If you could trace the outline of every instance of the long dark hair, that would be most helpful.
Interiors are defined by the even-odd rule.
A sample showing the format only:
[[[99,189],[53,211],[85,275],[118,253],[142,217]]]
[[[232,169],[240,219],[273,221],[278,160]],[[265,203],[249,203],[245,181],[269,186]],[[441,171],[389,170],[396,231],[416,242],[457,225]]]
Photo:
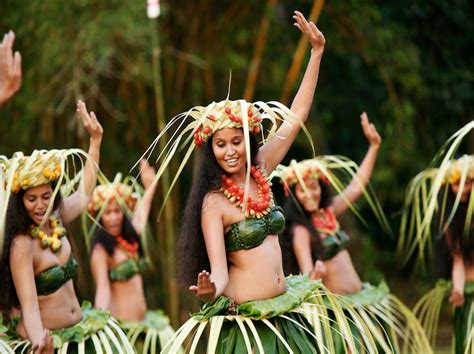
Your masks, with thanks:
[[[1,284],[0,299],[0,310],[5,318],[9,321],[9,317],[10,310],[14,307],[19,307],[19,301],[12,277],[10,265],[10,251],[12,243],[15,237],[19,235],[28,235],[30,226],[35,223],[29,215],[24,205],[23,198],[25,191],[21,189],[18,193],[12,193],[9,199],[6,216],[5,237],[0,265],[0,280]],[[61,193],[57,193],[53,202],[53,211],[57,211],[60,207],[62,202],[62,198]],[[54,183],[52,183],[52,190],[56,189]]]
[[[91,241],[91,252],[97,244],[101,244],[109,256],[113,256],[116,247],[118,243],[115,237],[109,234],[103,227],[99,227],[98,226]],[[143,255],[143,251],[139,236],[128,217],[126,213],[122,210],[124,215],[122,223],[122,232],[121,236],[127,241],[131,243],[138,242],[139,246],[138,252],[141,257]],[[102,226],[102,222],[100,219],[100,224]]]
[[[458,254],[462,256],[464,262],[474,264],[474,222],[471,221],[470,228],[467,235],[464,231],[467,216],[468,202],[460,202],[452,220],[445,235],[439,235],[435,243],[434,264],[437,275],[445,277],[450,277],[451,267],[452,269],[453,254]],[[448,217],[451,209],[454,204],[456,196],[449,186],[447,186],[448,189],[447,194],[446,203],[445,222]]]
[[[293,231],[294,227],[298,225],[304,226],[309,232],[311,236],[311,248],[312,252],[321,248],[321,238],[318,232],[314,226],[311,219],[311,213],[305,210],[303,206],[297,199],[294,185],[290,189],[290,195],[287,197],[283,206],[286,222],[284,231],[280,235],[280,244],[282,251],[283,263],[283,267],[285,275],[295,274],[299,274],[300,271],[296,257],[292,247]],[[319,180],[321,191],[320,208],[325,208],[330,205],[332,198],[330,187],[325,183]]]
[[[202,146],[202,158],[200,163],[198,172],[194,179],[184,212],[183,220],[177,247],[177,270],[178,280],[181,285],[187,287],[196,283],[197,276],[200,271],[205,270],[211,271],[201,226],[202,205],[205,197],[209,192],[219,191],[222,176],[224,171],[217,162],[212,149],[213,136]],[[250,133],[250,146],[251,164],[256,166],[256,159],[258,152],[258,144],[254,135]]]

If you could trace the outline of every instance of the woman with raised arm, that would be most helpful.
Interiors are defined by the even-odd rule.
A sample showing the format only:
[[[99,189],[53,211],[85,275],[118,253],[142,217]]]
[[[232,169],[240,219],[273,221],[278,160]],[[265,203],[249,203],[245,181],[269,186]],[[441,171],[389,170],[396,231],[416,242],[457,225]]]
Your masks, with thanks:
[[[364,319],[374,333],[379,348],[386,352],[398,352],[398,348],[404,348],[403,352],[431,352],[422,328],[412,313],[394,295],[390,294],[387,285],[383,282],[376,287],[366,283],[362,283],[346,248],[350,237],[341,229],[337,218],[349,208],[355,209],[354,203],[363,195],[367,198],[376,215],[383,225],[385,219],[376,199],[366,188],[374,167],[381,142],[381,137],[365,112],[361,115],[361,127],[370,146],[359,168],[354,162],[341,156],[319,156],[313,159],[297,162],[293,160],[289,166],[279,166],[275,174],[281,178],[287,198],[284,207],[287,223],[284,231],[280,236],[285,274],[306,274],[312,279],[321,279],[326,287],[333,293],[342,295],[361,312],[365,314]],[[338,177],[337,171],[350,176],[350,182],[344,189],[344,184]],[[346,312],[350,323],[356,323],[357,319],[351,317],[351,312]],[[331,186],[339,193],[332,197]],[[379,315],[378,311],[383,311],[384,315]],[[399,322],[394,322],[392,318],[397,318]]]
[[[166,157],[157,173],[156,182],[182,140],[193,134],[193,139],[181,167],[182,169],[195,147],[202,149],[202,158],[185,208],[178,248],[178,276],[181,282],[206,304],[183,325],[164,349],[164,353],[174,353],[183,343],[187,352],[195,352],[205,327],[210,324],[210,332],[206,346],[208,352],[251,353],[255,352],[276,353],[299,353],[334,352],[314,332],[307,318],[315,322],[327,333],[331,332],[331,322],[326,315],[325,299],[333,304],[338,315],[342,313],[338,301],[326,292],[320,281],[309,281],[303,276],[285,278],[277,234],[283,230],[285,221],[281,208],[275,205],[270,186],[268,175],[280,162],[288,151],[303,124],[307,120],[316,87],[325,40],[323,34],[299,12],[294,13],[295,25],[312,42],[311,56],[301,84],[290,109],[277,102],[261,102],[249,103],[244,100],[214,102],[205,107],[195,107],[171,120],[166,129],[183,119],[192,118],[191,123],[169,143],[162,155]],[[349,348],[355,348],[352,336],[344,316],[338,316],[332,325],[344,334]],[[272,140],[263,137],[262,122],[265,118],[274,123],[270,129]],[[258,134],[265,140],[259,149],[257,140]],[[319,306],[307,302],[309,296],[317,300]],[[284,120],[277,131],[275,122],[279,119]]]
[[[104,181],[94,189],[88,211],[94,220],[92,226],[87,233],[93,235],[91,246],[91,269],[96,284],[95,307],[110,311],[113,317],[119,320],[121,327],[127,331],[132,343],[140,353],[159,352],[174,333],[169,323],[168,317],[160,310],[148,310],[144,293],[142,273],[147,267],[147,262],[144,256],[144,251],[140,240],[146,232],[146,226],[156,188],[152,183],[155,173],[154,169],[143,159],[140,163],[140,175],[144,189],[143,193],[137,181],[127,177],[123,182],[119,173],[112,182]]]
[[[449,153],[439,165],[420,172],[411,182],[407,190],[406,203],[400,238],[399,251],[406,262],[416,249],[420,262],[433,262],[435,274],[440,279],[434,288],[422,297],[413,309],[419,317],[434,346],[440,312],[444,300],[448,299],[454,308],[453,335],[453,346],[455,354],[471,353],[474,349],[474,191],[472,187],[474,176],[474,155],[464,155],[457,159],[452,159],[455,149],[445,149]],[[474,128],[473,121],[454,135],[460,137]],[[409,229],[405,228],[409,221],[413,224]],[[425,199],[418,199],[423,195]]]
[[[64,351],[76,349],[80,352],[104,349],[108,350],[112,347],[129,352],[134,352],[125,335],[106,312],[94,310],[87,304],[80,306],[74,290],[72,279],[77,272],[77,264],[72,253],[65,226],[80,215],[81,211],[86,208],[95,185],[103,130],[94,113],[88,113],[85,104],[79,100],[78,113],[90,137],[90,142],[88,154],[78,149],[64,150],[34,151],[30,157],[17,152],[9,161],[5,171],[7,192],[2,203],[8,203],[5,224],[1,269],[2,291],[0,295],[0,308],[7,319],[10,315],[10,310],[15,307],[21,308],[21,315],[13,329],[21,338],[10,343],[15,350],[23,350],[30,345],[34,353],[53,353],[55,347]],[[70,190],[74,183],[73,177],[81,172],[73,162],[74,157],[87,158],[77,191],[69,196],[62,196],[60,188],[63,181],[67,182],[66,189]]]

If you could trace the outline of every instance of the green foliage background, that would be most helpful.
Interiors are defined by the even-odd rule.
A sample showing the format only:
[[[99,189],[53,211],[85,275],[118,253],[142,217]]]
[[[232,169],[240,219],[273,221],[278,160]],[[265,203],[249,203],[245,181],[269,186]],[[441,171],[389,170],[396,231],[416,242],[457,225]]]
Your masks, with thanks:
[[[88,146],[86,137],[78,119],[74,114],[76,101],[81,98],[96,112],[105,129],[100,168],[111,178],[118,170],[127,173],[158,133],[152,67],[152,31],[159,35],[165,112],[167,119],[195,105],[225,98],[230,68],[232,72],[231,99],[242,96],[261,18],[266,14],[270,19],[270,27],[254,98],[261,100],[278,99],[300,34],[292,25],[292,11],[296,9],[308,14],[313,3],[309,0],[280,0],[270,10],[264,1],[162,1],[162,14],[156,27],[146,16],[146,0],[70,0],[66,1],[20,0],[5,0],[0,3],[0,33],[13,28],[18,36],[14,47],[22,52],[24,78],[22,90],[11,102],[0,110],[0,153],[8,155],[19,149],[28,152],[35,148]],[[359,113],[365,109],[383,137],[383,144],[371,182],[396,231],[405,186],[410,178],[426,166],[444,141],[461,126],[474,118],[473,3],[466,0],[360,1],[333,0],[324,5],[318,24],[327,40],[316,96],[308,125],[319,153],[342,154],[360,162],[367,148],[359,123]],[[346,222],[356,240],[352,255],[357,267],[366,279],[388,278],[393,290],[412,304],[418,295],[406,282],[407,272],[398,273],[394,252],[394,243],[372,223],[369,229],[362,228],[348,216]],[[172,253],[158,253],[149,299],[151,305],[170,306],[160,281],[168,269],[162,257],[173,257]],[[188,168],[173,195],[176,219],[179,220],[192,175],[192,168]],[[287,158],[310,158],[309,143],[301,136]],[[463,147],[463,152],[474,153],[473,134]],[[90,298],[93,290],[89,281],[81,290],[81,296]],[[183,303],[179,308],[184,317],[191,308]],[[87,256],[82,249],[82,262],[87,265]],[[422,287],[428,288],[432,283],[427,279]],[[365,215],[370,222],[372,217],[368,211]],[[163,246],[157,239],[157,249]]]

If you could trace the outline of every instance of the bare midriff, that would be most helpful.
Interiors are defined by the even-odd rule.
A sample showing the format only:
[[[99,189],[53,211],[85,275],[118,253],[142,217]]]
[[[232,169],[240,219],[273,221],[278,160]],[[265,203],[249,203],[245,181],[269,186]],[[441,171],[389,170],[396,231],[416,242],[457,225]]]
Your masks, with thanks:
[[[147,309],[146,301],[143,288],[143,280],[141,274],[135,274],[133,277],[125,281],[116,281],[111,283],[111,296],[110,309],[112,316],[118,319],[129,321],[139,322],[144,320]]]
[[[56,291],[50,295],[38,296],[38,303],[43,327],[50,330],[61,329],[73,326],[82,320],[82,312],[74,290],[73,281],[69,280]],[[17,329],[20,336],[26,339],[27,337],[22,317]]]
[[[339,295],[358,293],[361,289],[361,281],[352,263],[351,258],[347,250],[342,250],[331,259],[323,261],[326,268],[326,274],[323,280],[325,286],[332,292]]]
[[[286,284],[282,264],[282,257],[278,237],[273,235],[267,236],[262,244],[252,249],[235,251],[227,253],[229,264],[229,282],[223,294],[231,299],[238,304],[248,301],[255,300],[269,299],[279,295],[286,291]]]

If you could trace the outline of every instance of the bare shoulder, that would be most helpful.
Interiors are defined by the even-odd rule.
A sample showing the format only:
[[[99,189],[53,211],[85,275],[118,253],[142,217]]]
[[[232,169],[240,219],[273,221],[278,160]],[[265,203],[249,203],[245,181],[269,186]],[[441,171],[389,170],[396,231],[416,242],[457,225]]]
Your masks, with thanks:
[[[221,213],[224,207],[225,208],[226,207],[226,203],[228,203],[227,199],[224,195],[224,194],[218,191],[214,191],[216,192],[211,192],[207,194],[204,198],[202,206],[202,212],[205,213]]]
[[[21,234],[16,236],[15,236],[11,243],[10,252],[11,254],[15,254],[19,253],[24,254],[32,254],[34,250],[34,240],[28,235]]]
[[[309,238],[310,237],[310,233],[306,226],[299,224],[292,226],[292,234],[295,236],[300,238],[301,237]]]
[[[96,243],[91,253],[91,258],[94,257],[100,256],[101,257],[107,257],[108,255],[107,251],[106,250],[102,244],[98,243]]]

